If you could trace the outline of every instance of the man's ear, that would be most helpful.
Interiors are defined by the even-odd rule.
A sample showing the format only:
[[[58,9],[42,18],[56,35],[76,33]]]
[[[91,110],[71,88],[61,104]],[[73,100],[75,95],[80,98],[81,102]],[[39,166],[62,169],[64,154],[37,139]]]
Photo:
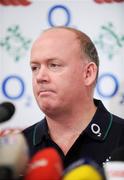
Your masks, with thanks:
[[[98,69],[95,63],[94,62],[90,62],[86,64],[84,68],[84,82],[86,86],[87,86],[91,85],[95,83]]]

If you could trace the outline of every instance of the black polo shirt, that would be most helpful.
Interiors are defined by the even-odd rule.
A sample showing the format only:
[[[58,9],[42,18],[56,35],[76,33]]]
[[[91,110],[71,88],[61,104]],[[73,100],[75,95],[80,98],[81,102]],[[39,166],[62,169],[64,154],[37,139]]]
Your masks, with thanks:
[[[30,155],[33,156],[37,151],[47,147],[54,147],[59,153],[63,161],[64,165],[65,168],[74,162],[81,158],[90,158],[95,161],[101,166],[109,159],[113,150],[119,147],[124,146],[124,120],[114,115],[107,111],[102,102],[98,100],[94,100],[95,103],[97,107],[97,110],[89,125],[87,127],[80,135],[76,141],[74,143],[66,155],[66,157],[60,148],[51,138],[49,134],[47,123],[45,118],[39,122],[24,130],[23,132],[26,138],[29,145]]]

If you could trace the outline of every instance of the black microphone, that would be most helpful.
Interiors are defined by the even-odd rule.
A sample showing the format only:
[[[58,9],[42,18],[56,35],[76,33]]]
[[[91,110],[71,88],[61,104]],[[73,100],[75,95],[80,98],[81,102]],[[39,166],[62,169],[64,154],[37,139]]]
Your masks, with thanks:
[[[15,106],[10,102],[4,102],[0,104],[0,123],[2,123],[10,119],[14,113],[15,111]]]

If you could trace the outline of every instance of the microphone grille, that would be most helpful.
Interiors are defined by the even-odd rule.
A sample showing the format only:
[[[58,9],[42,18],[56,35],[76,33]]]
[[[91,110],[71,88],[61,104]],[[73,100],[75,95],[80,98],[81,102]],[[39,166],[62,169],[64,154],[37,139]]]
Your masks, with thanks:
[[[0,113],[1,115],[0,122],[8,120],[11,118],[15,111],[15,106],[10,102],[4,102],[0,104]]]

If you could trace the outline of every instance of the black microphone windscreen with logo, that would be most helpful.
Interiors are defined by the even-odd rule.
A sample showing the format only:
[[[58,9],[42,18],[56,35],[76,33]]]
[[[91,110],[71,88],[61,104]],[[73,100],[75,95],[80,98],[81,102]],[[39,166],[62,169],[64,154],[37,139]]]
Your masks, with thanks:
[[[10,119],[14,113],[15,111],[15,106],[10,102],[4,102],[0,104],[0,123],[1,123]]]

